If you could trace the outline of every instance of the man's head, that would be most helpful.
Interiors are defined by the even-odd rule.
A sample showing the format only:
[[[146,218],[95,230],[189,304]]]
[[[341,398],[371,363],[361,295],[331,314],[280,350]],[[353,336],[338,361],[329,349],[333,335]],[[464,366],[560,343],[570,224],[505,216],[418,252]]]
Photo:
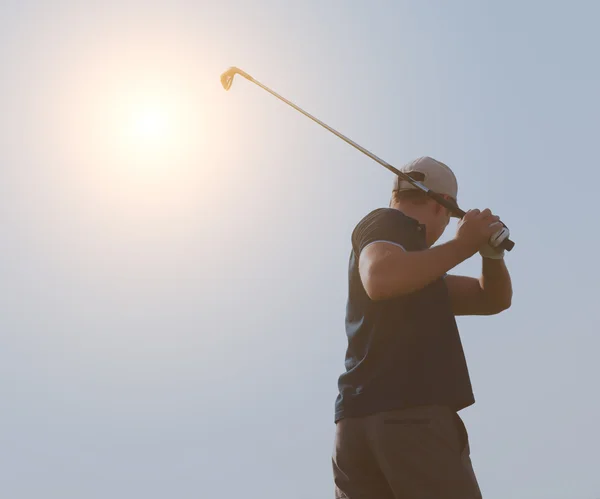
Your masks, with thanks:
[[[414,186],[409,182],[397,176],[395,178],[390,207],[398,210],[415,219],[426,226],[426,238],[428,247],[433,245],[443,233],[449,222],[451,217],[450,211],[435,201],[422,191]],[[430,157],[421,157],[403,166],[400,170],[433,191],[455,202],[457,198],[458,187],[455,175],[448,166]]]

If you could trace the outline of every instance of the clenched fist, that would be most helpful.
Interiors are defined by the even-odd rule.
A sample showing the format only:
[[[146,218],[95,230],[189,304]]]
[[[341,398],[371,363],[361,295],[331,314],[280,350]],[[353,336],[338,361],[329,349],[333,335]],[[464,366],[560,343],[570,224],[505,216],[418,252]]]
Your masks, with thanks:
[[[477,209],[473,209],[468,211],[463,218],[459,221],[455,240],[459,242],[471,256],[482,249],[490,240],[493,236],[501,231],[503,227],[499,217],[495,215],[488,209],[481,211]]]

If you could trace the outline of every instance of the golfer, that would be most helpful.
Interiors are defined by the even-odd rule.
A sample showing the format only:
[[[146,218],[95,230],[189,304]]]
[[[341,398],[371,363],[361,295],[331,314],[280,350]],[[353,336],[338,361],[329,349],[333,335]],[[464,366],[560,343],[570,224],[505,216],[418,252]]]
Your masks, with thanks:
[[[512,287],[503,252],[496,247],[509,236],[508,230],[489,209],[469,211],[459,222],[454,238],[445,243],[433,246],[443,233],[452,217],[450,212],[411,184],[396,177],[389,208],[377,208],[359,221],[352,234],[352,249],[349,262],[349,293],[346,311],[347,348],[345,358],[345,370],[338,379],[339,392],[335,404],[335,442],[332,460],[336,499],[473,499],[482,497],[471,462],[468,435],[458,412],[475,402],[466,361],[455,318],[460,315],[493,315],[506,310],[511,305]],[[421,157],[400,169],[433,191],[457,202],[457,180],[450,167],[430,157]],[[476,254],[482,255],[482,273],[479,279],[448,274],[449,270]]]

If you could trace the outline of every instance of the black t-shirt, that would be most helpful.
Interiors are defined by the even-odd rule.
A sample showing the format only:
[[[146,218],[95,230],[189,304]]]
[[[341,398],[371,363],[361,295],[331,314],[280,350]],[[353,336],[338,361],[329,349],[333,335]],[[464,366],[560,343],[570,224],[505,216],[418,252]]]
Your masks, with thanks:
[[[423,405],[445,405],[457,411],[475,403],[467,365],[444,277],[438,279],[419,291],[386,300],[372,301],[365,292],[358,270],[359,253],[369,244],[376,241],[387,241],[401,246],[407,251],[426,250],[425,227],[396,209],[380,208],[371,212],[360,221],[352,233],[352,249],[349,261],[349,291],[345,320],[348,343],[345,359],[345,371],[338,379],[339,393],[335,403],[335,422],[346,417],[358,417],[380,412]]]

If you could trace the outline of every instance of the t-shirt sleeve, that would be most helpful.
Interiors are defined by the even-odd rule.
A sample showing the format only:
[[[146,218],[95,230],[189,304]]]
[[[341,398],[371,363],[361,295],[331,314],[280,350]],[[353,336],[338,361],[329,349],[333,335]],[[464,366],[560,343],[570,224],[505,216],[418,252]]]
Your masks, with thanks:
[[[394,210],[382,210],[371,214],[362,219],[355,228],[352,234],[352,244],[354,250],[358,256],[365,247],[374,242],[379,241],[386,241],[400,246],[407,251],[414,249],[415,242],[412,233],[415,230],[409,226],[405,216],[401,213]]]

